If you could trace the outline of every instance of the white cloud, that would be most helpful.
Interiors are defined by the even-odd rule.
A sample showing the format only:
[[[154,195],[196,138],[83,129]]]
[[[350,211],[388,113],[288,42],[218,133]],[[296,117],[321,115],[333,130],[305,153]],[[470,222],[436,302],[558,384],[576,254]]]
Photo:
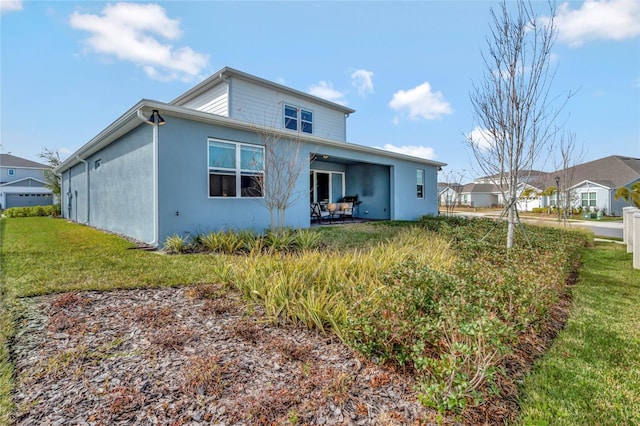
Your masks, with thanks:
[[[475,127],[470,133],[466,135],[468,141],[477,146],[481,150],[485,151],[491,148],[492,145],[494,145],[494,139],[488,130],[479,127]]]
[[[392,144],[386,144],[380,149],[393,152],[412,156],[427,159],[435,159],[436,157],[435,153],[433,148],[424,146],[411,145],[401,146],[396,146]]]
[[[330,101],[338,104],[345,105],[347,104],[343,93],[333,88],[333,84],[323,80],[317,84],[309,88],[309,93],[313,95]]]
[[[351,74],[352,85],[356,88],[359,95],[364,97],[368,94],[374,93],[373,85],[373,81],[372,81],[374,73],[363,69],[358,69]]]
[[[439,119],[446,114],[451,114],[453,110],[450,104],[444,98],[441,92],[433,92],[429,83],[427,82],[407,91],[401,90],[395,93],[389,104],[391,108],[397,111],[402,111],[407,110],[410,118],[415,120],[421,118],[429,120],[434,119]]]
[[[4,14],[4,13],[23,10],[23,5],[21,0],[0,0],[0,13]]]
[[[599,39],[612,40],[622,40],[632,38],[640,35],[640,2],[636,0],[612,0],[608,1],[586,0],[579,9],[571,10],[568,2],[560,5],[555,22],[559,31],[558,35],[559,40],[576,47],[582,45],[586,42]],[[548,22],[548,17],[542,20]]]
[[[174,41],[181,38],[180,21],[166,16],[166,10],[159,5],[151,4],[118,3],[106,5],[101,15],[83,14],[77,11],[70,16],[70,24],[72,28],[88,31],[91,35],[85,41],[89,48],[99,54],[114,56],[120,60],[129,61],[141,67],[150,78],[163,81],[173,80],[179,78],[188,81],[196,77],[207,64],[208,55],[195,52],[189,47],[176,48],[170,44],[159,42],[158,37]]]

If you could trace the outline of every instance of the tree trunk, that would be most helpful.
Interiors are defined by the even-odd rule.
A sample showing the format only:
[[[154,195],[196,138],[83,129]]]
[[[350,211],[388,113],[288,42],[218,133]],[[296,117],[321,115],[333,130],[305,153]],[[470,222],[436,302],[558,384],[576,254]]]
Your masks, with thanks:
[[[513,244],[515,224],[515,209],[513,204],[509,200],[508,219],[507,240],[506,245],[507,249],[512,248]]]

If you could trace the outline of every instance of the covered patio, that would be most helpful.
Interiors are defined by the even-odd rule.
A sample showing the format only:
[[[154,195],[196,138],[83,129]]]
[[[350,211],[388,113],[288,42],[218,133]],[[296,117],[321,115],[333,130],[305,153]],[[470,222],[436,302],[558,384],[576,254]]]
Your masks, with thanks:
[[[391,166],[364,162],[321,153],[314,153],[310,165],[309,179],[310,211],[311,223],[327,223],[361,220],[383,220],[391,218]]]

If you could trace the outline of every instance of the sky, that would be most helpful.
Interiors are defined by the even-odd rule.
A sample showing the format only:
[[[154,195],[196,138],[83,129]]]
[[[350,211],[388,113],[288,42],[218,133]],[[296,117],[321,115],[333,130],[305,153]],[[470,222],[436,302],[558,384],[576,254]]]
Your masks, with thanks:
[[[76,151],[141,99],[168,102],[217,71],[227,66],[348,106],[356,111],[347,118],[347,142],[386,149],[447,163],[443,173],[454,174],[467,181],[481,174],[465,138],[483,133],[469,97],[474,87],[483,82],[482,52],[487,53],[491,19],[490,8],[499,9],[498,1],[289,1],[200,1],[122,2],[84,1],[32,1],[0,0],[0,151],[36,161],[45,148],[59,151],[63,159]],[[555,121],[563,130],[574,135],[576,144],[583,149],[582,162],[613,155],[640,157],[640,0],[589,0],[556,3],[558,36],[552,51],[553,82],[550,90],[553,100],[574,93]],[[533,1],[534,12],[542,18],[549,15],[548,2]],[[535,167],[547,171],[554,170],[552,159]]]

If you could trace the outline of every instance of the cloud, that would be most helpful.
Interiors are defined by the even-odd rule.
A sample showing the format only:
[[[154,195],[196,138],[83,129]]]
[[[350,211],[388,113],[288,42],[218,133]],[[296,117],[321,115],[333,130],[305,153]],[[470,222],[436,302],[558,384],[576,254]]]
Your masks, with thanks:
[[[401,146],[396,146],[392,144],[386,144],[380,149],[393,152],[412,156],[427,159],[435,159],[436,157],[435,153],[433,148],[424,146],[411,145]]]
[[[351,74],[351,81],[352,85],[356,88],[359,95],[363,97],[369,94],[374,93],[373,85],[373,81],[372,81],[374,73],[363,69],[358,69]]]
[[[333,88],[333,84],[323,80],[317,84],[310,87],[309,93],[313,95],[330,101],[342,105],[348,104],[344,98],[344,93],[341,92]]]
[[[207,64],[208,55],[196,52],[189,47],[176,48],[170,44],[162,43],[158,38],[174,41],[182,36],[179,20],[167,18],[165,9],[156,4],[119,3],[106,5],[101,15],[83,14],[77,11],[70,16],[70,24],[72,28],[87,31],[91,34],[85,41],[88,47],[96,53],[115,57],[121,60],[131,62],[141,67],[150,78],[162,81],[167,81],[179,78],[189,81],[195,78]]]
[[[2,14],[14,11],[18,11],[23,10],[23,5],[21,0],[0,0],[0,13],[3,13]]]
[[[489,131],[485,129],[479,127],[475,127],[470,133],[466,135],[467,140],[471,143],[477,146],[480,150],[485,151],[490,149],[494,144],[494,139]]]
[[[640,33],[640,3],[636,0],[612,0],[608,1],[586,0],[579,9],[570,10],[568,2],[560,5],[555,22],[558,28],[558,39],[574,47],[578,47],[589,41],[602,39],[607,40],[622,40],[637,37]],[[549,17],[545,17],[542,22],[548,22]]]
[[[395,93],[389,104],[391,108],[397,111],[407,111],[410,118],[414,120],[421,118],[426,120],[439,119],[446,114],[451,114],[453,110],[449,103],[445,99],[441,92],[433,92],[429,83],[427,82],[407,91],[401,90]]]

